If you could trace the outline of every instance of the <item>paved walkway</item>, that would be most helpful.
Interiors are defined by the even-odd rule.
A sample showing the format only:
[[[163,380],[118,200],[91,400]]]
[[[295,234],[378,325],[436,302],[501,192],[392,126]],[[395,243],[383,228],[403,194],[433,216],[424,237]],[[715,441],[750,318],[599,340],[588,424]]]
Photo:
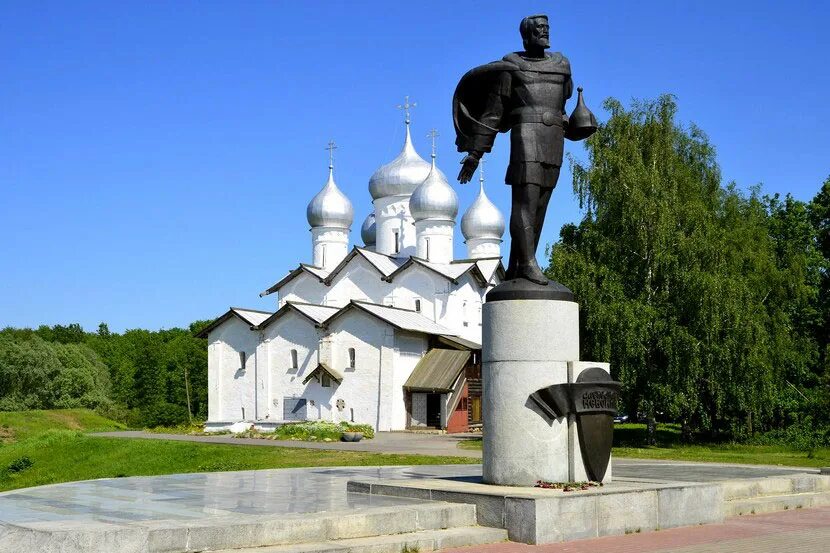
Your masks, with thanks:
[[[374,439],[357,442],[312,442],[250,438],[237,438],[230,435],[198,436],[175,434],[162,434],[139,431],[122,431],[89,434],[93,436],[121,438],[169,440],[221,444],[303,448],[312,449],[355,451],[381,453],[468,457],[472,459],[480,459],[482,455],[480,450],[459,449],[458,442],[480,436],[480,434],[434,434],[411,432],[378,432]]]
[[[120,478],[68,483],[16,490],[0,494],[0,528],[21,526],[48,529],[61,525],[73,528],[120,528],[162,521],[168,524],[227,519],[240,520],[257,515],[280,516],[300,513],[353,512],[373,507],[403,507],[424,503],[416,499],[358,494],[346,492],[346,482],[353,479],[380,478],[404,479],[425,478],[461,478],[480,477],[481,467],[478,463],[465,465],[394,467],[305,468]],[[637,535],[620,536],[535,547],[511,543],[504,543],[457,550],[478,553],[585,553],[599,551],[606,553],[658,552],[663,553],[778,553],[821,552],[830,550],[830,508],[731,518],[724,524],[668,530]],[[613,462],[613,471],[619,482],[630,480],[707,482],[736,478],[771,476],[805,470],[787,468],[623,460]]]
[[[181,520],[230,515],[278,515],[348,510],[368,507],[422,503],[418,500],[347,493],[346,482],[356,478],[416,478],[474,474],[481,472],[480,465],[444,465],[440,466],[310,468],[183,474],[146,477],[115,478],[57,484],[0,493],[0,522],[15,523],[59,521],[92,521],[115,523],[154,520]]]
[[[546,553],[776,553],[821,553],[830,551],[830,507],[730,518],[722,524],[679,528],[654,532],[574,541],[557,544],[534,546],[512,543],[507,543],[445,550],[441,553]]]
[[[482,475],[480,464],[464,465],[424,465],[405,467],[360,467],[280,469],[248,471],[182,474],[161,476],[117,478],[57,484],[0,493],[0,522],[55,521],[62,520],[116,522],[123,521],[200,518],[213,515],[306,513],[412,503],[412,499],[370,496],[346,492],[346,482],[353,479],[380,478],[468,478]],[[630,460],[614,460],[612,466],[615,477],[621,480],[702,482],[751,477],[765,477],[806,471],[779,467],[754,467],[691,463],[673,463]]]

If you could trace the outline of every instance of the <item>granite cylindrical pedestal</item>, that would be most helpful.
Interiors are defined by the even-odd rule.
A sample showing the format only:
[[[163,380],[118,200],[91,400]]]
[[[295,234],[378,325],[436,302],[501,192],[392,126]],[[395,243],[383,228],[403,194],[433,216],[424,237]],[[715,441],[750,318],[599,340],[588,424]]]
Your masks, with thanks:
[[[563,482],[569,480],[568,450],[568,418],[551,421],[529,397],[542,387],[568,382],[568,361],[579,360],[579,335],[578,306],[577,302],[542,299],[504,299],[493,301],[488,301],[483,305],[482,368],[484,433],[483,438],[483,480],[491,485],[532,486],[538,481]]]

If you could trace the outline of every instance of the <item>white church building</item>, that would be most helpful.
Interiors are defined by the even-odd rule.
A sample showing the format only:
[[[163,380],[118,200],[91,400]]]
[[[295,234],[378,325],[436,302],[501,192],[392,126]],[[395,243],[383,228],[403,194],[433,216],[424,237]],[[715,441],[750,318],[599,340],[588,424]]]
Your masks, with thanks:
[[[381,431],[430,427],[455,431],[464,431],[481,422],[480,354],[482,305],[486,293],[505,277],[500,252],[505,219],[485,194],[482,177],[478,196],[460,220],[467,251],[466,259],[454,259],[453,248],[458,207],[457,195],[435,163],[434,144],[431,164],[414,150],[407,113],[405,142],[399,155],[370,176],[369,190],[374,208],[361,227],[362,246],[350,247],[350,231],[353,221],[353,204],[336,186],[331,162],[327,182],[307,205],[312,247],[312,263],[302,263],[259,295],[276,297],[274,313],[233,307],[199,333],[208,340],[208,430],[272,429],[281,422],[304,420],[346,421],[368,424]]]

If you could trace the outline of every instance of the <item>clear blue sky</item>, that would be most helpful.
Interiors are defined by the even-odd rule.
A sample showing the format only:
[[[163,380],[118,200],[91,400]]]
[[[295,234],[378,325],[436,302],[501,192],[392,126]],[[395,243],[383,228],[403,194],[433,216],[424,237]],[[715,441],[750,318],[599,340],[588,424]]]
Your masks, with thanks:
[[[586,101],[602,119],[601,101],[609,95],[627,101],[669,92],[678,96],[681,120],[697,122],[715,143],[725,179],[809,200],[830,172],[830,74],[828,70],[830,9],[827,2],[728,1],[546,2],[521,1],[327,2],[184,2],[38,2],[5,0],[0,9],[0,327],[80,322],[87,330],[106,320],[112,330],[181,326],[218,315],[231,305],[273,310],[275,297],[257,298],[259,293],[312,254],[304,207],[326,179],[328,139],[338,142],[336,180],[356,208],[352,239],[359,241],[359,226],[371,206],[366,183],[375,169],[395,156],[402,145],[402,115],[395,107],[407,93],[419,104],[412,114],[416,149],[428,157],[428,129],[439,130],[439,164],[448,176],[455,176],[460,156],[454,150],[449,101],[458,78],[468,69],[520,48],[517,26],[522,16],[540,12],[551,14],[551,46],[570,57],[576,82],[585,87]],[[561,224],[581,217],[565,171],[549,212],[543,243],[556,241]],[[510,192],[502,183],[509,143],[502,136],[489,162],[488,193],[506,214]],[[472,202],[476,186],[459,187],[462,211]],[[570,153],[584,155],[580,144],[568,143]],[[457,254],[465,252],[457,230]]]

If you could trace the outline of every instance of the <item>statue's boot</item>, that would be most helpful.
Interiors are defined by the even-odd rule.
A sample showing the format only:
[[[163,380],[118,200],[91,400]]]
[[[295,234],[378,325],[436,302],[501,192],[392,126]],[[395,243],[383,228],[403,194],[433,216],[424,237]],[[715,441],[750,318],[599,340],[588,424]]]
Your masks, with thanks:
[[[512,275],[508,275],[514,278],[523,278],[540,285],[545,285],[549,282],[539,267],[535,257],[534,238],[535,240],[535,228],[531,226],[525,226],[520,229],[514,229],[519,232],[511,232],[511,236],[513,240],[511,247],[511,261],[513,261],[512,253],[515,249],[515,263],[512,264],[515,269]]]
[[[534,258],[530,263],[524,264],[519,264],[517,267],[517,276],[525,279],[540,285],[546,285],[549,283],[549,279],[544,274]]]

